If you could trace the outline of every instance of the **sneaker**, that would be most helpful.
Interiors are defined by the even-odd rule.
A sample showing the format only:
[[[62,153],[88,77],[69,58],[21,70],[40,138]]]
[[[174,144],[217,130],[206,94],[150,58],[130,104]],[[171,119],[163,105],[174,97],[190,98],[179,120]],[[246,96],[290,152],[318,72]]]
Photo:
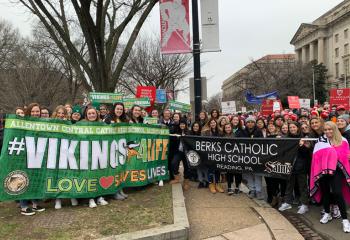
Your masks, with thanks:
[[[27,216],[31,216],[36,214],[32,209],[28,207],[29,208],[21,209],[20,213],[23,215]]]
[[[325,224],[332,220],[332,216],[328,213],[325,213],[320,220],[320,223]]]
[[[164,185],[164,184],[163,180],[160,180],[158,184],[158,186],[163,187]]]
[[[280,211],[284,211],[292,208],[292,205],[291,205],[287,203],[283,203],[278,210]]]
[[[338,219],[341,218],[341,215],[338,205],[333,205],[332,212],[331,210],[332,214],[332,218],[334,219]]]
[[[89,199],[89,208],[96,208],[97,206],[94,200],[95,199]]]
[[[248,197],[251,199],[255,198],[256,196],[256,195],[255,191],[249,191]]]
[[[343,227],[343,231],[346,233],[350,233],[350,223],[348,219],[343,219],[342,222]]]
[[[74,206],[78,206],[78,200],[74,198],[69,199],[71,200],[71,205]]]
[[[55,199],[55,209],[57,210],[62,208],[61,199]]]
[[[125,197],[121,195],[119,191],[114,195],[114,199],[117,200],[121,200],[121,201],[125,200]]]
[[[102,206],[108,205],[108,203],[103,197],[99,197],[97,200],[97,204],[101,205]]]
[[[300,209],[296,212],[299,214],[304,214],[309,211],[309,210],[308,206],[303,204],[304,205],[302,205],[298,207]]]
[[[125,191],[121,190],[119,191],[121,195],[125,198],[128,198],[128,195],[123,192]]]
[[[36,207],[32,207],[32,210],[36,212],[42,212],[46,210],[46,209],[38,205]]]
[[[325,210],[326,209],[322,209],[320,213],[321,213],[321,217],[322,216],[326,213]]]
[[[264,200],[264,194],[261,192],[256,192],[256,196],[257,200]]]
[[[228,192],[227,193],[228,195],[232,195],[234,192],[232,188],[228,188]]]

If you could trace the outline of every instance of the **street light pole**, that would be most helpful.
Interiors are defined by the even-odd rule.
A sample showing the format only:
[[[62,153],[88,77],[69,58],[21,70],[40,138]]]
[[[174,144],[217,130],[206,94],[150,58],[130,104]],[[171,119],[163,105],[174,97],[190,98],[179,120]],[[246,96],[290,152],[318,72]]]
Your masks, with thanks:
[[[200,57],[200,48],[199,29],[198,8],[198,0],[192,0],[192,13],[193,35],[193,52],[194,74],[194,83],[195,111],[195,118],[197,115],[198,117],[201,110],[202,103],[201,80]]]
[[[312,67],[313,73],[313,96],[314,106],[316,102],[315,89],[315,70],[314,66]]]

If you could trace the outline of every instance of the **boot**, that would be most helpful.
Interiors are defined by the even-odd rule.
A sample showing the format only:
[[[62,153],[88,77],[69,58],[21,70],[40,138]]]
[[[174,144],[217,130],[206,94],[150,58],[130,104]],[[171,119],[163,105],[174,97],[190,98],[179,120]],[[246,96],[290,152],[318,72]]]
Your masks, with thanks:
[[[183,189],[184,191],[188,191],[190,189],[189,180],[188,179],[184,179],[183,184]]]
[[[172,180],[168,183],[172,184],[176,184],[180,182],[180,175],[175,175],[173,180]]]
[[[216,188],[214,183],[210,183],[209,185],[209,189],[211,193],[215,194],[216,192]]]
[[[224,193],[225,192],[221,184],[222,183],[219,183],[215,185],[215,187],[216,191],[220,193]]]
[[[272,200],[271,205],[273,208],[277,207],[279,204],[279,198],[276,196],[274,196]]]

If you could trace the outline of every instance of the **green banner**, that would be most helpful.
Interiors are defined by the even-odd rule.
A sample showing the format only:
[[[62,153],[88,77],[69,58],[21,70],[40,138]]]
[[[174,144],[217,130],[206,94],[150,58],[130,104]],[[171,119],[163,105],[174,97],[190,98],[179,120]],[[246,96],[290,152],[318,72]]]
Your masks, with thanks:
[[[104,93],[94,92],[90,92],[89,95],[89,99],[91,102],[100,103],[107,103],[112,104],[116,102],[122,101],[123,99],[123,94],[119,93]]]
[[[172,100],[170,101],[169,102],[169,108],[172,110],[177,110],[183,112],[191,112],[191,105],[189,104],[187,104],[179,102]]]
[[[49,120],[33,118],[22,118],[9,114],[6,119],[3,146],[0,159],[0,201],[9,200],[32,199],[67,198],[90,198],[105,195],[113,194],[121,188],[146,185],[156,181],[168,179],[168,162],[167,158],[169,139],[169,129],[143,124],[114,124],[108,125],[101,123],[80,122],[76,124],[61,120]]]
[[[132,108],[133,105],[138,105],[142,107],[149,107],[151,106],[150,99],[146,97],[144,98],[124,98],[123,101],[125,108],[129,109]]]

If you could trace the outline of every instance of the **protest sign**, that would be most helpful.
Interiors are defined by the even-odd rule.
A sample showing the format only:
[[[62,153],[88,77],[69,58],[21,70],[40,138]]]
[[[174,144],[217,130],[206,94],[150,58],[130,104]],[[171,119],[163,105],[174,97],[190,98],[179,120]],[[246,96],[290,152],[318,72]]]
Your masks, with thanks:
[[[282,109],[282,105],[280,100],[268,99],[264,99],[261,107],[261,111],[264,116],[266,116],[270,115],[277,110],[281,111]]]
[[[233,139],[209,137],[186,136],[181,138],[185,145],[187,161],[190,167],[205,166],[213,170],[244,173],[250,173],[261,174],[278,178],[288,178],[291,173],[293,162],[296,156],[299,146],[299,139],[270,139],[266,138],[262,139],[256,138],[237,138]]]
[[[236,113],[236,102],[234,101],[228,101],[226,102],[222,102],[221,104],[222,110],[222,114],[231,114]]]
[[[156,87],[152,86],[138,86],[137,89],[136,94],[136,98],[144,98],[146,97],[150,99],[150,102],[153,107],[156,97]]]
[[[104,93],[94,92],[90,92],[89,95],[89,99],[91,102],[100,103],[105,103],[112,104],[116,102],[121,102],[123,98],[123,94],[119,93]]]
[[[115,124],[107,125],[103,123],[80,122],[76,124],[61,120],[46,120],[34,118],[20,118],[9,114],[6,119],[5,132],[2,151],[0,159],[0,201],[8,200],[31,199],[78,198],[92,198],[103,195],[112,194],[125,187],[143,186],[156,181],[168,179],[167,160],[169,137],[169,130],[158,126],[136,124]]]
[[[292,109],[300,109],[301,105],[300,107],[299,97],[297,96],[288,96],[288,100],[289,108]]]
[[[157,89],[156,92],[156,103],[162,104],[167,102],[167,94],[165,89]]]
[[[169,109],[173,110],[177,110],[181,112],[191,112],[191,105],[189,104],[179,102],[172,100],[170,101],[169,102]]]
[[[154,117],[145,117],[144,119],[144,123],[147,124],[152,124],[155,125],[153,124],[158,124],[158,118]]]
[[[350,97],[350,90],[349,88],[345,88],[343,89],[331,89],[330,92],[330,104],[331,106],[336,105],[342,105],[344,106],[346,110],[350,110],[350,103],[349,105]]]
[[[145,108],[151,106],[150,99],[146,97],[147,98],[124,98],[123,100],[124,106],[127,110],[128,109],[132,108],[133,105],[138,105]]]
[[[301,108],[310,109],[311,107],[311,100],[309,99],[299,99],[300,105]]]

